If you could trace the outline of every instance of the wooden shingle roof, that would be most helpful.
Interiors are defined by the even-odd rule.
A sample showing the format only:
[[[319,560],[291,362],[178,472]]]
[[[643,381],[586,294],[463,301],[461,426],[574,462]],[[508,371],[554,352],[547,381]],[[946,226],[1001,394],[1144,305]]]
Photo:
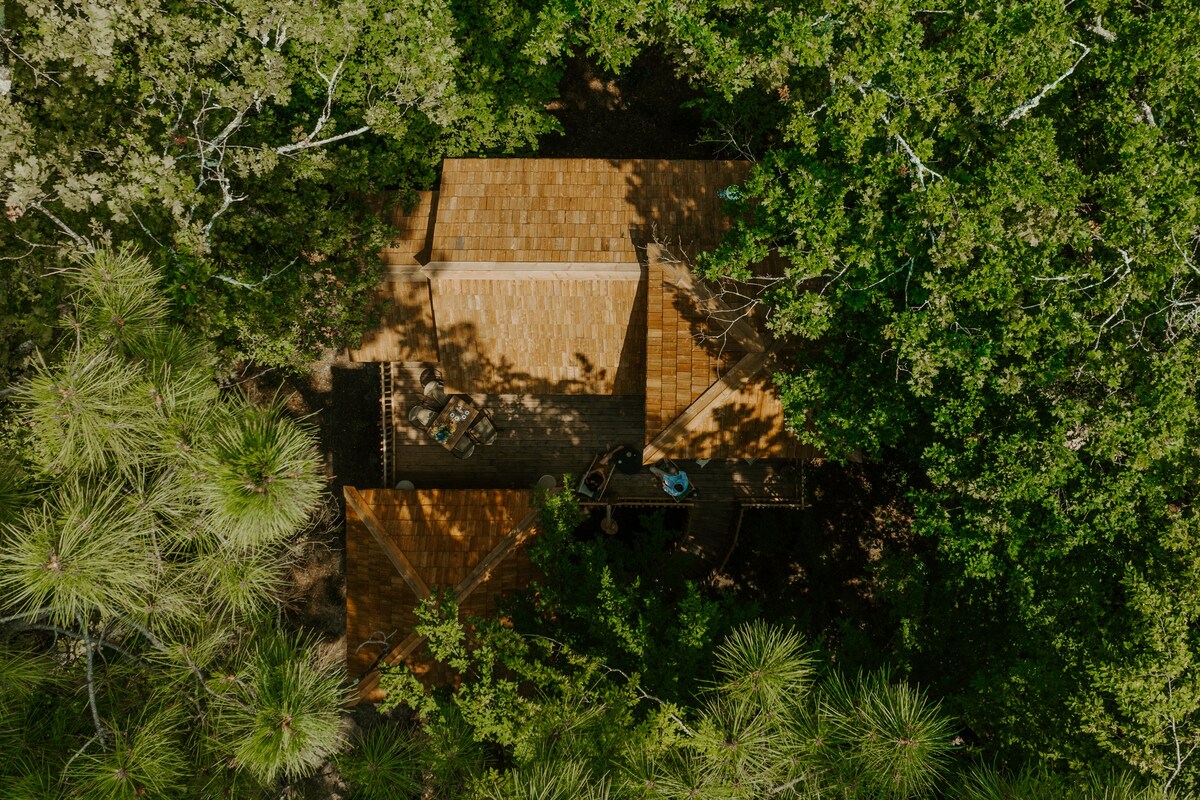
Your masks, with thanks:
[[[463,615],[482,616],[493,613],[497,599],[528,584],[535,572],[521,544],[533,533],[535,517],[529,490],[395,490],[346,488],[346,608],[347,670],[353,678],[364,675],[385,651],[387,663],[407,662],[420,672],[426,666],[418,662],[421,640],[411,632],[416,622],[414,609],[434,588],[454,588]],[[358,685],[361,699],[379,700],[378,676],[373,672]]]
[[[400,275],[386,277],[375,292],[374,302],[379,303],[383,310],[380,324],[365,334],[359,347],[349,351],[350,360],[356,362],[436,362],[438,358],[437,338],[429,280],[418,271],[408,276]]]
[[[535,271],[519,281],[480,273],[451,273],[431,280],[441,367],[448,388],[498,394],[640,394],[643,389],[645,336],[644,285],[639,269],[593,277],[564,279]]]
[[[566,265],[640,263],[636,248],[656,235],[691,247],[715,243],[728,224],[721,210],[720,190],[744,180],[749,170],[748,162],[726,161],[567,159],[449,159],[444,162],[431,256],[431,262],[554,263]]]
[[[648,249],[646,420],[646,447],[642,456],[647,464],[666,456],[677,459],[714,458],[815,457],[817,452],[802,444],[785,428],[783,407],[770,377],[778,366],[775,345],[747,320],[730,323],[715,320],[711,312],[723,310],[721,302],[691,271],[688,264],[667,249],[651,244]],[[719,314],[725,320],[738,315]]]
[[[425,263],[431,243],[439,193],[435,191],[422,191],[417,193],[417,203],[410,211],[400,207],[390,209],[388,221],[395,230],[395,234],[381,252],[381,257],[388,268],[419,267]]]

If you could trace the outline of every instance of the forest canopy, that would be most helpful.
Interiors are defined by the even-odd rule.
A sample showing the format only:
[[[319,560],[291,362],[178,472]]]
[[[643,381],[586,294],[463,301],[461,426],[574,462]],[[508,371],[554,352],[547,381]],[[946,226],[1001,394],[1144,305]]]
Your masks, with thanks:
[[[4,603],[81,637],[90,660],[99,619],[121,619],[113,644],[157,660],[164,633],[129,613],[164,583],[108,570],[59,590],[26,570],[63,514],[111,520],[115,532],[148,512],[117,503],[114,486],[130,486],[171,521],[170,559],[139,538],[121,539],[119,551],[172,574],[212,560],[221,547],[275,547],[299,522],[259,519],[265,540],[241,541],[223,523],[248,509],[183,484],[162,437],[198,424],[220,428],[230,449],[205,451],[209,468],[236,458],[237,442],[270,434],[281,421],[261,409],[191,420],[215,390],[210,372],[248,363],[299,370],[327,348],[351,345],[367,326],[386,224],[371,198],[384,190],[402,204],[435,181],[441,159],[454,155],[530,154],[562,126],[546,109],[574,53],[619,76],[644,52],[660,53],[691,88],[712,135],[756,165],[727,205],[736,227],[698,266],[714,282],[755,278],[775,332],[809,344],[776,378],[794,429],[834,459],[867,458],[896,466],[918,544],[891,559],[879,579],[894,619],[893,669],[935,692],[979,750],[1006,763],[1066,773],[1100,765],[1162,790],[1198,788],[1200,607],[1197,323],[1200,319],[1200,6],[1190,0],[963,3],[610,0],[203,2],[8,0],[0,26],[1,357],[6,378],[28,378],[24,407],[45,432],[19,443],[55,498],[31,505],[16,481],[2,496],[21,508],[6,518]],[[162,296],[148,297],[136,281],[117,291],[77,265],[141,252]],[[59,431],[55,393],[78,384],[81,419],[107,423],[114,409],[132,408],[133,425]],[[138,736],[129,700],[118,694],[88,702],[96,726]],[[244,664],[286,652],[286,642],[257,654],[216,646],[207,656]],[[193,541],[175,531],[178,501],[209,526]],[[262,598],[211,596],[203,602],[235,616]],[[123,471],[124,453],[153,451],[153,471]],[[153,328],[153,338],[105,326],[115,315]],[[129,392],[162,379],[157,401],[132,403]],[[93,315],[73,311],[88,291],[110,306]],[[755,274],[768,255],[785,271]],[[186,369],[154,372],[180,357]],[[173,636],[201,624],[187,616]]]

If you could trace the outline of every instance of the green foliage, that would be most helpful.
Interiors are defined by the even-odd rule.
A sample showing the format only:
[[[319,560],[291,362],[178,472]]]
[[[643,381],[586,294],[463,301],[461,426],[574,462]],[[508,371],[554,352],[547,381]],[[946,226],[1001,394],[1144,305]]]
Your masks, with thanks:
[[[850,780],[861,782],[868,793],[886,797],[927,796],[943,781],[949,762],[953,726],[941,713],[937,704],[931,704],[920,691],[903,684],[891,684],[885,672],[858,678],[853,684],[841,678],[830,679],[823,688],[820,713],[825,717],[829,741],[838,753],[837,770],[850,770]]]
[[[250,409],[218,425],[198,459],[205,476],[198,488],[203,504],[210,513],[212,523],[234,546],[248,549],[275,542],[299,528],[316,506],[325,479],[315,468],[317,457],[311,434],[288,420],[276,409]]]
[[[419,711],[427,752],[446,752],[436,741],[457,740],[454,753],[479,753],[479,744],[501,748],[502,771],[483,772],[479,766],[451,778],[437,769],[429,769],[425,791],[448,797],[535,798],[547,797],[734,798],[831,796],[845,798],[926,797],[958,786],[951,767],[953,724],[922,693],[881,673],[847,681],[836,676],[814,683],[814,659],[796,633],[760,623],[739,627],[721,644],[716,683],[694,707],[681,708],[648,694],[636,680],[540,637],[525,637],[509,628],[485,626],[481,620],[457,621],[453,603],[446,599],[424,606],[426,623],[417,629],[461,676],[454,689],[425,689],[405,667],[385,671],[380,685],[389,693],[384,707],[405,704]],[[977,772],[963,784],[970,790],[983,784]]]
[[[74,306],[82,313],[72,323],[98,341],[110,339],[125,345],[156,336],[163,328],[168,306],[157,285],[157,274],[148,260],[126,245],[119,253],[104,249],[81,260],[71,282],[78,288]]]
[[[60,276],[42,275],[40,265],[20,261],[6,263],[5,269],[0,270],[0,382],[6,385],[23,375],[28,367],[30,358],[36,349],[47,347],[53,339],[58,306],[64,290]]]
[[[715,658],[718,671],[725,677],[725,682],[717,684],[721,690],[739,701],[756,702],[768,707],[780,706],[788,702],[788,695],[799,690],[806,693],[814,674],[813,658],[804,651],[804,641],[793,631],[768,625],[759,619],[734,629],[717,650]]]
[[[19,367],[23,343],[43,344],[59,295],[52,281],[41,287],[36,275],[61,268],[60,246],[75,252],[132,242],[155,256],[175,320],[215,344],[226,366],[245,359],[297,370],[328,348],[353,345],[373,320],[367,297],[380,276],[378,252],[386,237],[386,211],[373,197],[384,191],[403,197],[431,183],[444,156],[529,150],[540,135],[559,129],[545,106],[554,96],[561,69],[538,19],[537,3],[370,0],[332,5],[306,0],[280,7],[254,0],[194,5],[148,4],[123,0],[72,12],[52,0],[20,0],[7,8],[6,39],[13,87],[0,98],[0,126],[9,133],[0,149],[0,192],[4,199],[0,255],[20,265],[12,280],[0,279],[4,318],[30,322],[30,333],[19,339],[6,335],[0,353],[6,368]],[[116,328],[149,285],[109,294],[98,321]]]
[[[1007,800],[1012,797],[1033,800],[1129,800],[1154,800],[1178,797],[1174,792],[1161,790],[1156,787],[1139,786],[1129,775],[1107,775],[1092,773],[1074,778],[1068,778],[1036,769],[1010,775],[992,768],[976,765],[964,775],[952,796],[956,800]]]
[[[28,482],[16,450],[0,444],[0,525],[14,518],[19,510],[29,498]]]
[[[772,142],[728,209],[739,221],[719,248],[701,258],[701,271],[711,279],[758,279],[774,331],[805,345],[777,379],[790,418],[800,435],[835,458],[864,456],[894,461],[909,473],[914,531],[930,545],[890,564],[885,590],[897,608],[902,665],[943,693],[977,736],[1014,765],[1026,758],[1076,770],[1100,765],[1192,791],[1197,765],[1176,760],[1196,739],[1197,516],[1196,294],[1200,164],[1194,108],[1199,84],[1195,3],[1166,2],[1149,15],[1131,4],[1004,3],[983,9],[892,4],[869,12],[849,3],[792,6],[763,25],[724,17],[721,3],[677,12],[683,23],[653,30],[711,97],[728,100],[708,112],[717,121],[749,116],[770,100],[774,131],[757,130],[755,143]],[[768,253],[780,257],[782,276],[760,270]]]
[[[146,605],[154,573],[141,568],[152,561],[151,543],[142,535],[138,511],[124,502],[116,486],[64,482],[46,504],[28,509],[17,523],[6,526],[0,550],[0,590],[14,610],[32,615],[45,614],[57,624],[72,625],[96,612],[109,615],[124,613]]]
[[[184,764],[178,720],[165,717],[138,720],[129,731],[114,731],[112,744],[104,749],[88,750],[78,757],[69,768],[69,779],[83,796],[100,800],[131,800],[142,797],[169,796],[179,791],[183,783]]]
[[[420,684],[406,667],[386,668],[380,683],[388,694],[380,708],[385,710],[401,705],[409,706],[434,728],[449,725],[452,731],[462,725],[475,742],[492,742],[511,749],[521,760],[529,760],[568,730],[585,738],[583,746],[592,756],[618,748],[621,743],[598,732],[627,721],[634,695],[629,688],[614,685],[605,680],[608,668],[556,641],[539,636],[527,637],[493,621],[471,619],[465,627],[459,617],[456,603],[447,596],[435,596],[422,604],[417,632],[427,637],[431,655],[464,676],[458,688],[448,695]],[[588,733],[596,733],[596,739],[587,739]]]
[[[506,773],[507,781],[493,788],[483,796],[491,800],[589,800],[606,800],[610,797],[609,784],[604,778],[596,782],[589,776],[587,765],[579,762],[557,761],[542,763],[524,770],[516,770]]]
[[[218,706],[220,736],[228,742],[238,763],[265,784],[270,785],[282,776],[293,778],[311,773],[342,746],[341,720],[337,709],[345,698],[340,670],[334,664],[322,664],[317,661],[311,641],[281,634],[263,636],[256,642],[237,673],[226,678],[231,687],[222,693]]]
[[[284,542],[305,523],[322,487],[312,434],[274,409],[259,410],[216,390],[211,352],[166,324],[156,271],[129,249],[94,255],[75,274],[75,333],[56,361],[38,360],[35,374],[19,395],[24,435],[12,437],[16,465],[34,467],[29,476],[15,472],[14,508],[0,522],[0,602],[14,647],[0,653],[0,741],[19,756],[0,764],[0,779],[16,793],[31,796],[144,797],[262,796],[281,780],[309,774],[340,746],[341,675],[315,659],[313,643],[278,631],[278,595],[287,558]]]
[[[138,392],[137,373],[124,368],[122,357],[106,349],[90,351],[77,347],[51,367],[40,361],[34,376],[25,390],[33,439],[31,453],[38,466],[47,473],[60,474],[70,471],[101,472],[111,468],[127,468],[148,455],[149,440],[147,426],[139,423],[137,416],[144,411],[144,405],[131,403]]]
[[[382,723],[374,726],[356,743],[337,758],[338,771],[351,787],[350,797],[360,800],[392,800],[397,797],[416,796],[421,790],[419,750],[412,733],[396,725]]]
[[[580,534],[576,528],[585,518],[572,492],[539,495],[541,522],[539,535],[529,545],[530,558],[544,575],[510,611],[519,628],[564,642],[574,650],[596,656],[614,668],[637,674],[651,691],[678,701],[686,698],[706,675],[706,664],[716,640],[749,610],[736,608],[723,597],[715,600],[703,595],[695,582],[685,578],[677,561],[664,557],[677,534],[666,527],[662,513],[642,517],[639,530],[625,532],[619,537]]]

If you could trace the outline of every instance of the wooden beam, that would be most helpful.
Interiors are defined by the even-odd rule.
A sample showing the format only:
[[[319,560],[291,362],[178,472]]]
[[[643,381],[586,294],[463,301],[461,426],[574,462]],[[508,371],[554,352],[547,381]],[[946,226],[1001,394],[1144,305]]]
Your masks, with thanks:
[[[422,274],[432,279],[441,278],[469,280],[529,280],[542,279],[559,281],[580,279],[597,280],[640,280],[643,271],[639,262],[531,262],[473,261],[431,261],[422,268]]]
[[[364,525],[387,556],[393,565],[413,591],[419,601],[429,596],[430,590],[403,552],[388,538],[380,522],[356,488],[351,486],[345,486],[344,493],[347,503],[358,515]]]
[[[485,581],[493,568],[530,535],[532,526],[540,513],[535,510],[522,519],[494,549],[479,562],[468,576],[454,588],[456,600],[460,603]]]
[[[690,425],[708,411],[720,400],[736,391],[744,380],[752,376],[760,370],[770,354],[770,350],[747,354],[740,360],[723,376],[713,384],[678,416],[643,449],[643,464],[649,464],[659,460],[667,455],[667,448],[689,430]]]

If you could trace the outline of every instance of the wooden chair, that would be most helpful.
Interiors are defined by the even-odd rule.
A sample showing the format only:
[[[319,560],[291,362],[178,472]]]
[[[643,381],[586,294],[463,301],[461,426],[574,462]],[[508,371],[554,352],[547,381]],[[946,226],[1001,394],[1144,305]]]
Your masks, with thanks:
[[[486,414],[482,414],[476,421],[474,425],[467,431],[467,435],[477,444],[486,446],[494,443],[498,437],[498,432],[490,418]]]
[[[423,393],[428,401],[440,409],[445,406],[447,399],[443,379],[441,373],[433,367],[424,369],[420,376],[420,381],[423,387]]]
[[[444,407],[448,399],[444,389],[444,385],[439,381],[433,381],[424,385],[423,393],[427,401],[440,407]]]

